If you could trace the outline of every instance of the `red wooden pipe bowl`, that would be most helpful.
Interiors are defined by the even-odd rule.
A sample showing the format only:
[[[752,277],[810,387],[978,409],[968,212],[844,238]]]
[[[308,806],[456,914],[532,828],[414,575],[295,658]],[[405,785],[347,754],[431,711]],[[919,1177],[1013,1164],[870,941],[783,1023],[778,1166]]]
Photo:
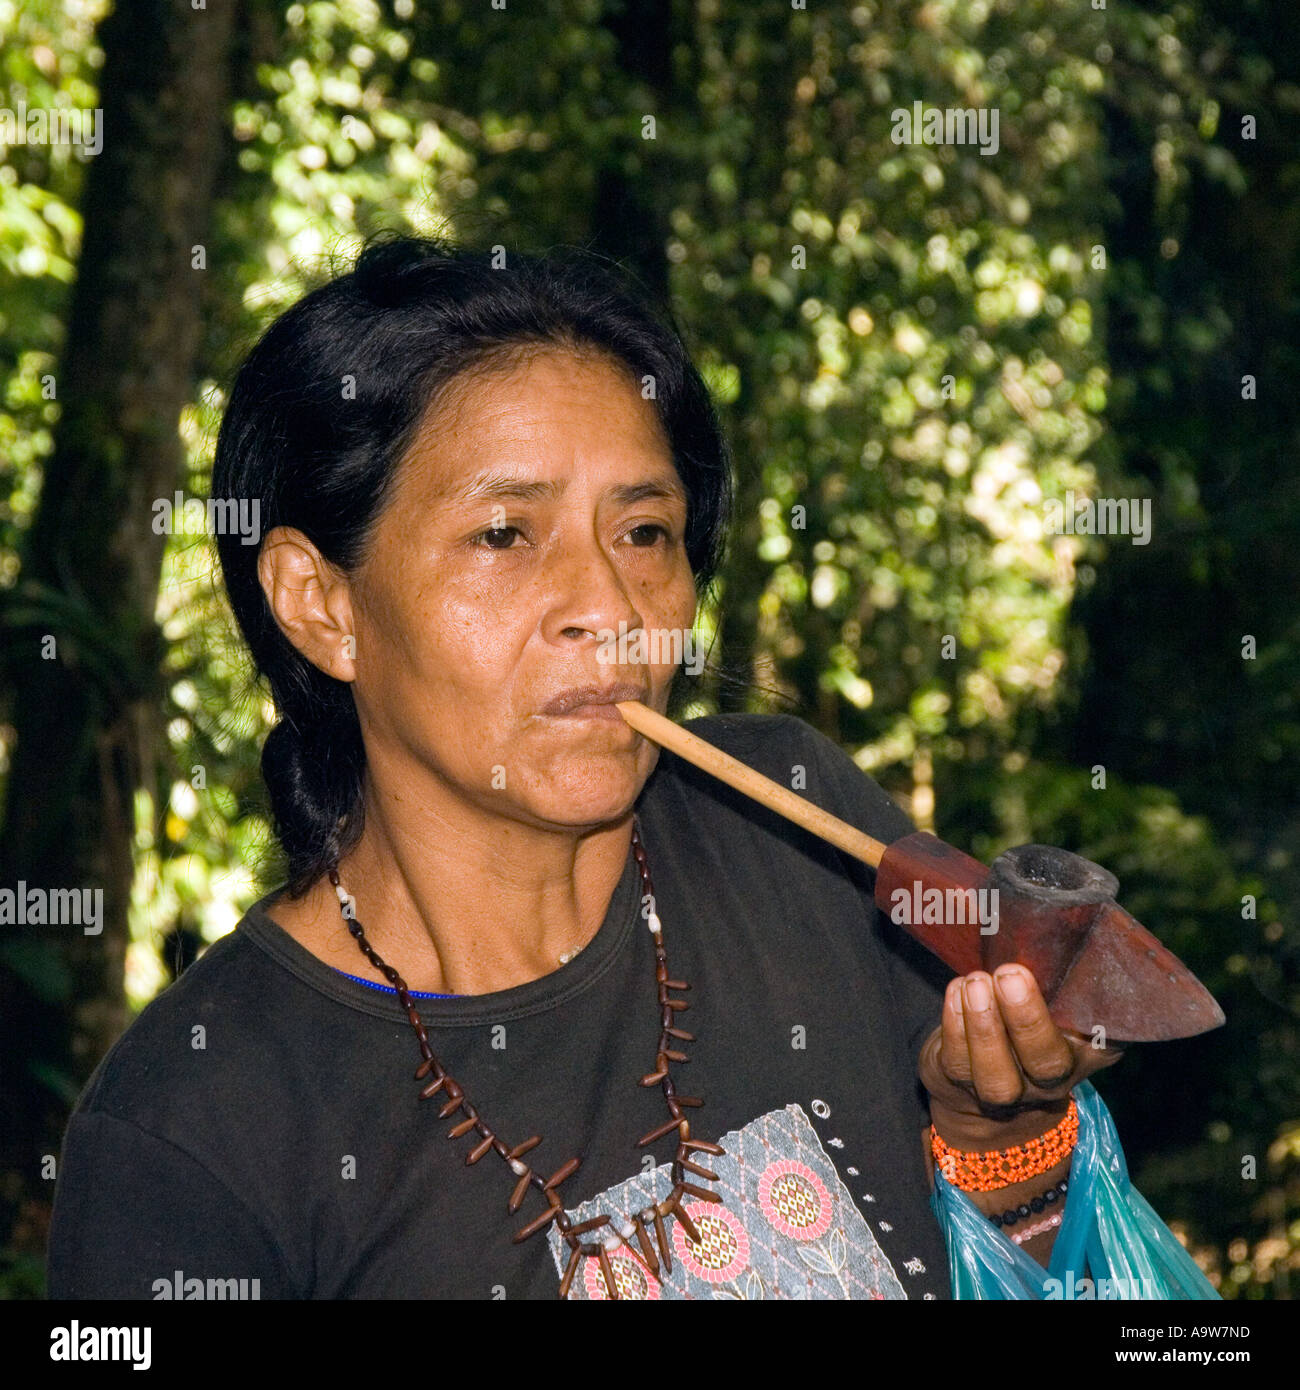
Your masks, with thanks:
[[[917,832],[888,845],[876,873],[875,900],[889,917],[961,975],[1015,961],[1032,970],[1057,1026],[1105,1045],[1188,1038],[1222,1025],[1226,1018],[1216,1001],[1185,965],[1114,901],[1119,882],[1108,871],[1076,854],[1048,846],[1028,845],[1007,851],[990,868],[926,832]]]

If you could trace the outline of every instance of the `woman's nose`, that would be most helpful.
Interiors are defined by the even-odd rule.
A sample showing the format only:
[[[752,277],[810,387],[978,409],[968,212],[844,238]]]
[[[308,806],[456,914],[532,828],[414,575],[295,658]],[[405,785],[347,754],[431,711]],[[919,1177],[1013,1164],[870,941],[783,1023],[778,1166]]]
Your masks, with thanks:
[[[571,639],[577,635],[626,632],[641,626],[641,616],[613,559],[594,543],[569,552],[558,561],[550,609],[546,617],[547,637]]]

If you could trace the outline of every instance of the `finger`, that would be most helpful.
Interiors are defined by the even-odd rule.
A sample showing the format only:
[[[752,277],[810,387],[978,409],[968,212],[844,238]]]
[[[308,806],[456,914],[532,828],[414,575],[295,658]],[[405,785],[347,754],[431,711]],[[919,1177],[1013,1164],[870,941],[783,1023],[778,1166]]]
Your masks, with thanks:
[[[1011,1046],[1022,1070],[1032,1085],[1043,1090],[1050,1090],[1064,1084],[1076,1070],[1076,1057],[1068,1041],[1051,1019],[1047,1005],[1031,972],[1023,966],[1008,964],[999,967],[994,976],[1000,1010]]]
[[[1112,1065],[1123,1057],[1125,1049],[1112,1042],[1107,1042],[1096,1037],[1084,1037],[1067,1030],[1062,1030],[1075,1055],[1077,1068],[1087,1075]]]
[[[968,1085],[972,1080],[971,1064],[963,1019],[962,998],[962,977],[958,976],[948,983],[942,1015],[942,1040],[938,1059],[941,1069],[950,1080],[961,1085]]]
[[[975,1091],[982,1103],[993,1105],[1012,1105],[1019,1101],[1024,1092],[1024,1081],[1011,1046],[994,993],[992,977],[980,970],[965,977],[963,995],[963,1015]]]

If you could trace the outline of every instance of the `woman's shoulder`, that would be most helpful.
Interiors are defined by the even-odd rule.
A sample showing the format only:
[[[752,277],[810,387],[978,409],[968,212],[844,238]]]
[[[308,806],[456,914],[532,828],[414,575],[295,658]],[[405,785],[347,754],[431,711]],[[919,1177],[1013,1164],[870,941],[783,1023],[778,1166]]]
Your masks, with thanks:
[[[169,1085],[192,1083],[194,1059],[219,1048],[228,1058],[232,1037],[241,1045],[249,1041],[247,1021],[270,1017],[275,987],[265,967],[265,958],[240,929],[248,919],[247,913],[233,930],[209,945],[197,959],[147,1003],[100,1060],[77,1101],[76,1112],[98,1110],[147,1126],[148,1112],[166,1095]]]
[[[799,793],[831,813],[887,841],[905,835],[913,828],[906,814],[845,748],[802,718],[792,714],[737,713],[702,716],[682,723],[684,728],[776,782]],[[694,771],[689,774],[693,781],[708,775]],[[680,773],[681,759],[674,759]]]
[[[682,727],[706,741],[748,761],[750,756],[757,759],[780,762],[789,752],[808,748],[820,740],[829,741],[806,721],[792,714],[729,713],[700,716],[683,722]]]

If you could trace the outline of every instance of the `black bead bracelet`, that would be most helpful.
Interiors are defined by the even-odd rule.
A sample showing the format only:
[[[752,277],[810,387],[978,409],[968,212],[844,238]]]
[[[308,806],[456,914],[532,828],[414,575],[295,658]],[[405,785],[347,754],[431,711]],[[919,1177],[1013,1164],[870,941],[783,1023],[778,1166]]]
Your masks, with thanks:
[[[1010,1226],[1032,1215],[1040,1214],[1046,1207],[1064,1199],[1068,1188],[1068,1179],[1064,1179],[1045,1193],[1035,1197],[1015,1208],[1009,1208],[1000,1215],[991,1215],[990,1220],[1000,1228]]]

